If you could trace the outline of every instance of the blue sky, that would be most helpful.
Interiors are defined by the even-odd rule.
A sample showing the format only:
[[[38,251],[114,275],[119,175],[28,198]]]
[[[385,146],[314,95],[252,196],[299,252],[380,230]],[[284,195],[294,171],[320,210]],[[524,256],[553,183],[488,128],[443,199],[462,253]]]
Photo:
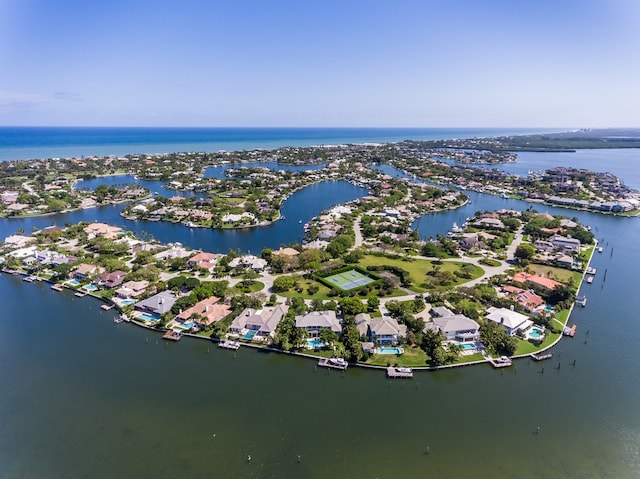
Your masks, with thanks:
[[[592,127],[640,126],[640,64],[637,60],[640,43],[640,3],[636,0],[360,0],[226,0],[111,0],[103,2],[80,0],[0,0],[0,125],[203,126]]]

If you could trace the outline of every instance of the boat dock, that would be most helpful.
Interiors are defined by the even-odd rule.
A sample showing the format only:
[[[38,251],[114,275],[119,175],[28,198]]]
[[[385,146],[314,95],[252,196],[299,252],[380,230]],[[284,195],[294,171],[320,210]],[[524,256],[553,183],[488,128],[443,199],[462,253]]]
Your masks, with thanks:
[[[23,279],[23,281],[31,283],[37,279],[35,276],[24,276]]]
[[[349,364],[342,358],[321,358],[318,362],[318,366],[342,370],[346,370]]]
[[[85,292],[81,292],[77,291],[79,292],[74,293],[74,296],[81,298],[86,296],[89,293]]]
[[[534,353],[530,355],[535,361],[541,361],[552,358],[553,357],[553,353],[540,354],[536,354]]]
[[[172,330],[168,330],[163,336],[163,340],[164,339],[175,341],[179,341],[180,340],[182,336],[182,332]]]
[[[512,361],[509,357],[503,356],[499,358],[493,358],[489,357],[489,360],[494,368],[500,368],[509,367],[512,365]]]
[[[587,303],[587,300],[586,296],[584,296],[576,298],[575,303],[581,305],[579,306],[585,307]]]
[[[387,377],[392,378],[413,378],[413,372],[411,368],[399,367],[387,367]]]
[[[238,341],[226,340],[224,341],[219,343],[219,347],[224,349],[237,350],[240,348],[240,342]]]
[[[568,327],[564,327],[563,331],[563,335],[572,337],[574,336],[577,329],[577,325],[573,324],[570,328]]]
[[[51,284],[51,289],[55,290],[56,291],[61,292],[64,290],[64,286],[60,285],[62,284]]]
[[[115,305],[113,304],[110,305],[104,304],[102,306],[101,304],[101,309],[108,311],[112,309]]]

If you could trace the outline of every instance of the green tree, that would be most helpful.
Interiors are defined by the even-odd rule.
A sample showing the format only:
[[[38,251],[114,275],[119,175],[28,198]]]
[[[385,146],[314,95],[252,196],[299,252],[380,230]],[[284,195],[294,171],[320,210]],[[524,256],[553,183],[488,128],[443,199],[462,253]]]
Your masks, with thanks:
[[[285,292],[293,288],[294,284],[294,279],[290,276],[278,276],[273,282],[272,290],[276,293]]]

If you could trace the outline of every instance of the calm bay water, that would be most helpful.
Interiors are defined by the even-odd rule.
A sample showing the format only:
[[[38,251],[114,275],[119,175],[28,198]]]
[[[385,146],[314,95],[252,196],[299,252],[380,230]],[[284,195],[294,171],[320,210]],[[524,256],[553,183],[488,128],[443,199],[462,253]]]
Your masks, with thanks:
[[[639,357],[637,351],[640,328],[634,266],[640,263],[640,224],[636,218],[618,218],[537,205],[540,210],[564,214],[590,224],[606,250],[592,261],[598,272],[593,285],[583,285],[588,307],[576,309],[571,320],[579,325],[576,338],[563,340],[554,350],[554,359],[543,364],[520,359],[512,369],[497,371],[485,366],[417,374],[412,381],[388,381],[382,372],[351,368],[344,373],[316,369],[310,360],[243,349],[234,354],[204,340],[186,339],[174,344],[162,341],[159,335],[127,324],[113,324],[113,313],[100,310],[97,301],[53,292],[44,284],[27,284],[12,276],[0,275],[0,328],[0,478],[69,477],[330,477],[349,478],[374,477],[579,478],[637,478],[640,470]],[[53,217],[0,221],[0,236],[51,224],[96,219],[119,224],[138,232],[144,229],[158,238],[218,252],[237,247],[257,253],[263,247],[287,243],[302,235],[300,219],[304,222],[330,193],[352,198],[364,193],[343,182],[330,182],[300,191],[286,202],[282,230],[256,229],[233,233],[189,229],[182,226],[127,221],[118,216],[119,206],[86,210]],[[471,193],[472,203],[460,210],[422,217],[415,225],[424,237],[442,234],[476,210],[530,207],[530,203]],[[640,152],[616,165],[629,171],[626,182],[638,185]],[[545,153],[546,160],[550,167],[557,157]]]

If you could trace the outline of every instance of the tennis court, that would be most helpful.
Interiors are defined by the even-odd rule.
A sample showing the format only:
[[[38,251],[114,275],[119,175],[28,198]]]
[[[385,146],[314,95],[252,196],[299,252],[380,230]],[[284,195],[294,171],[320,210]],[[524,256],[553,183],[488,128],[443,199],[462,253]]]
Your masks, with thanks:
[[[355,270],[350,270],[330,276],[324,278],[328,283],[341,289],[346,291],[369,284],[375,281],[375,280]]]

